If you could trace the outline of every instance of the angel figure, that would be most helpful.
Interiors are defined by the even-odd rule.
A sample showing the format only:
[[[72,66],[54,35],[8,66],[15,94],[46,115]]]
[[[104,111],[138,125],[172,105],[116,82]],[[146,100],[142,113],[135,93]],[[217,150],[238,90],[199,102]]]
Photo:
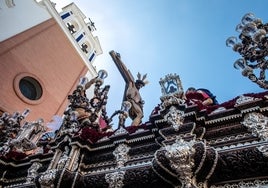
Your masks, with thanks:
[[[143,106],[144,102],[141,97],[139,90],[143,87],[149,82],[145,80],[147,75],[146,73],[143,77],[139,72],[137,76],[139,78],[135,81],[130,71],[129,71],[121,60],[120,54],[113,51],[111,51],[110,54],[113,60],[120,72],[124,79],[126,83],[123,101],[128,101],[131,103],[131,107],[129,111],[129,117],[133,120],[131,125],[134,126],[139,126],[142,121],[143,115],[144,117],[143,110]]]

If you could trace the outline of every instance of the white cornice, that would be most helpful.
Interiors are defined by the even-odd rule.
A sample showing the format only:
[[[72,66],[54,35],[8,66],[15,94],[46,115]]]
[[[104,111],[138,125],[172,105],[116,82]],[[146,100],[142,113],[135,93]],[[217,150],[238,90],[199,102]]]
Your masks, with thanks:
[[[50,0],[43,0],[42,2],[46,7],[49,12],[56,21],[60,27],[71,43],[74,47],[77,52],[80,56],[87,67],[92,77],[96,77],[97,75],[97,73],[93,66],[90,64],[89,63],[79,46],[77,42],[76,42],[66,26],[65,25],[63,21],[59,15],[57,11],[53,5]]]

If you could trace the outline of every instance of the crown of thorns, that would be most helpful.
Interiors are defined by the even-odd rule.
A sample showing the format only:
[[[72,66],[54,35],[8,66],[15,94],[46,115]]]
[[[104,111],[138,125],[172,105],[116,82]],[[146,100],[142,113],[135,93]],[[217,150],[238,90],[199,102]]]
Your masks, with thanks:
[[[143,75],[143,76],[138,72],[137,76],[138,80],[137,78],[136,83],[141,84],[144,86],[149,83],[146,79],[147,75],[148,74]]]

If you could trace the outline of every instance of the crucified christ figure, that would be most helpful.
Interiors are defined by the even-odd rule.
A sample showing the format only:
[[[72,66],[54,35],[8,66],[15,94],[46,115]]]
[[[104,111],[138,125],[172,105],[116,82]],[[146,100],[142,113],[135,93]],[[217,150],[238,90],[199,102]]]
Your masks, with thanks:
[[[124,79],[126,83],[123,101],[129,101],[132,105],[129,111],[129,117],[133,120],[131,125],[134,126],[138,126],[142,122],[143,114],[143,106],[144,102],[141,97],[140,94],[139,89],[146,85],[149,82],[145,81],[147,75],[146,74],[142,77],[140,73],[138,73],[137,77],[139,78],[135,81],[131,73],[126,67],[122,61],[119,53],[114,52],[116,51],[111,51],[110,54],[113,60]]]

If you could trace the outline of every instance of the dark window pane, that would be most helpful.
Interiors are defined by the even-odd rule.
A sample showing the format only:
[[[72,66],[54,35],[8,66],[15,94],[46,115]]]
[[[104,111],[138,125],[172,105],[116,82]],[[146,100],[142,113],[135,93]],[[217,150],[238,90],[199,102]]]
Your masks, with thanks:
[[[38,100],[42,95],[42,90],[41,86],[38,82],[38,81],[31,77],[25,77],[21,79],[19,83],[19,87],[22,94],[27,98],[31,100]]]

